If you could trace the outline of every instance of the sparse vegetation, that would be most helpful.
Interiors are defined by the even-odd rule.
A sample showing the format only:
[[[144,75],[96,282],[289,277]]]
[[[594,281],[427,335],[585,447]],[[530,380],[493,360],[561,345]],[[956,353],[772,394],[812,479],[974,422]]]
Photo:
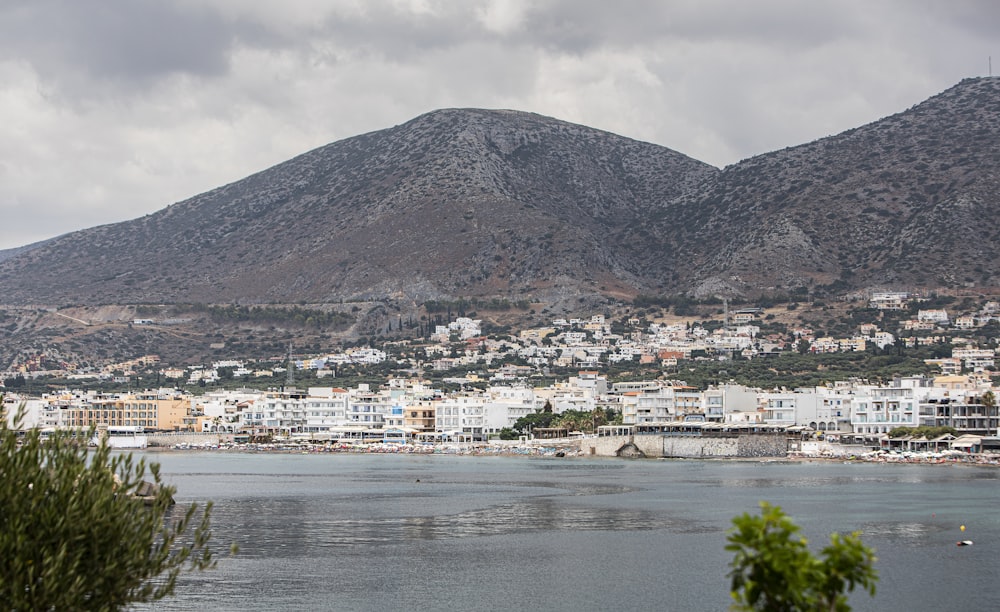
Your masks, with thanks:
[[[239,322],[260,323],[278,323],[306,327],[340,329],[344,328],[354,322],[354,317],[337,311],[327,311],[308,309],[297,306],[286,308],[271,306],[231,306],[207,306],[207,312],[214,320]]]

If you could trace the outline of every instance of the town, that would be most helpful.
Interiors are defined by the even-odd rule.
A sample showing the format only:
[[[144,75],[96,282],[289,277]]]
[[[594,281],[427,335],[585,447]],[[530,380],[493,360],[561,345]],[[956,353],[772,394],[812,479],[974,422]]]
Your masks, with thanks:
[[[393,342],[379,347],[355,346],[339,352],[308,356],[289,356],[270,364],[231,359],[185,368],[161,366],[153,355],[104,366],[100,372],[62,372],[66,388],[32,393],[21,386],[38,373],[28,362],[5,374],[4,410],[10,422],[23,405],[20,427],[59,428],[226,436],[225,440],[266,440],[484,443],[496,439],[569,438],[637,427],[645,431],[693,431],[754,426],[824,441],[878,445],[903,428],[940,428],[933,445],[975,453],[991,448],[1000,425],[993,387],[996,346],[980,346],[965,333],[998,324],[1000,304],[988,300],[974,311],[953,317],[942,308],[911,308],[916,298],[905,293],[874,293],[866,306],[875,312],[913,310],[915,317],[899,319],[891,332],[867,321],[850,338],[818,337],[809,329],[793,329],[786,335],[761,333],[763,308],[724,310],[721,322],[712,326],[699,321],[669,323],[630,319],[614,323],[604,316],[553,319],[550,324],[503,336],[482,334],[479,320],[463,316],[436,327],[427,343]],[[899,375],[885,381],[854,378],[795,388],[759,388],[731,379],[697,387],[684,382],[685,363],[766,360],[784,350],[818,354],[879,350],[924,344],[948,345],[950,355],[925,360],[933,372]],[[155,369],[158,380],[176,385],[118,391],[82,388],[87,380],[131,381],[141,369]],[[379,383],[337,384],[345,371],[382,367],[392,373]],[[616,377],[608,373],[621,364],[646,365],[650,377]],[[265,388],[251,388],[240,381],[271,381]],[[200,392],[180,390],[181,385],[206,387]],[[156,325],[156,320],[142,319],[134,325]],[[571,372],[560,379],[551,372]]]

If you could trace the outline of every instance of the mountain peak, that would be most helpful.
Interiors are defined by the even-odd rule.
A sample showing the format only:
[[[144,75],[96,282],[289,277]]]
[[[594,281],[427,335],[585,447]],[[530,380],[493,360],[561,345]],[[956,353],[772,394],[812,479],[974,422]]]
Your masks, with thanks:
[[[89,229],[53,239],[0,261],[0,289],[8,303],[334,302],[359,298],[426,299],[484,296],[557,301],[650,294],[755,295],[783,292],[838,295],[874,288],[946,288],[1000,286],[999,226],[1000,78],[969,79],[905,111],[831,137],[755,157],[720,170],[667,148],[535,114],[513,110],[439,109],[397,126],[331,143],[240,180],[132,221]]]
[[[646,287],[642,262],[635,261],[633,251],[657,249],[649,234],[627,243],[608,242],[606,232],[630,236],[652,209],[716,172],[714,168],[665,148],[530,113],[509,110],[443,109],[422,115],[402,125],[329,144],[234,183],[181,202],[139,220],[76,232],[0,268],[0,286],[31,269],[32,287],[12,282],[7,295],[43,297],[42,301],[98,301],[113,293],[126,301],[324,301],[392,295],[421,299],[463,295],[574,295],[608,290],[626,295]],[[83,293],[61,282],[68,275],[86,281]]]

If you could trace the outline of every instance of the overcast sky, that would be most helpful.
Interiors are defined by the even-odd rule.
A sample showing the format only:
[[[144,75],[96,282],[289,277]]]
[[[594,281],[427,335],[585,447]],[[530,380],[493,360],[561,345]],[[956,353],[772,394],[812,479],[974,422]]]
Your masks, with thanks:
[[[1000,3],[993,0],[729,0],[101,0],[0,0],[0,249],[22,245],[78,229],[135,218],[248,175],[326,143],[403,123],[425,112],[446,107],[506,108],[530,111],[659,144],[720,167],[754,155],[814,140],[902,111],[968,77],[988,75],[990,55],[1000,71]]]

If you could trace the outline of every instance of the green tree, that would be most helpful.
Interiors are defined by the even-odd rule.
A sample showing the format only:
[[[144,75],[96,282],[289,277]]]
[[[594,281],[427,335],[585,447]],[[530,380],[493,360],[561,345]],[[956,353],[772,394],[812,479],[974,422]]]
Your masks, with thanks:
[[[512,428],[502,428],[499,433],[499,440],[515,440],[519,439],[520,433]]]
[[[17,374],[16,376],[8,378],[4,380],[4,386],[11,389],[16,388],[23,388],[26,383],[25,377],[21,374]]]
[[[874,596],[878,574],[873,566],[876,559],[873,550],[863,545],[857,533],[844,536],[835,533],[830,536],[830,545],[823,549],[820,558],[809,551],[806,539],[798,535],[799,529],[779,507],[761,501],[761,516],[745,514],[733,519],[734,528],[729,532],[726,549],[734,553],[734,558],[730,564],[731,594],[734,601],[733,609],[742,611],[759,610],[772,612],[819,611],[850,611],[846,595],[859,586]]]
[[[889,431],[889,436],[893,438],[899,438],[907,436],[922,436],[928,439],[933,439],[946,434],[957,435],[957,429],[947,426],[920,426],[915,428],[907,427],[896,427]]]
[[[527,433],[534,429],[550,427],[557,416],[551,412],[538,412],[519,417],[512,428],[521,434]]]
[[[184,571],[205,570],[216,565],[209,545],[211,504],[189,506],[185,511],[173,506],[173,488],[162,484],[157,464],[133,461],[131,454],[112,454],[105,443],[90,453],[85,435],[63,431],[44,439],[36,428],[21,435],[0,414],[0,577],[0,599],[7,610],[120,610],[134,603],[156,601],[173,594],[178,576]],[[148,467],[152,480],[143,482]]]

